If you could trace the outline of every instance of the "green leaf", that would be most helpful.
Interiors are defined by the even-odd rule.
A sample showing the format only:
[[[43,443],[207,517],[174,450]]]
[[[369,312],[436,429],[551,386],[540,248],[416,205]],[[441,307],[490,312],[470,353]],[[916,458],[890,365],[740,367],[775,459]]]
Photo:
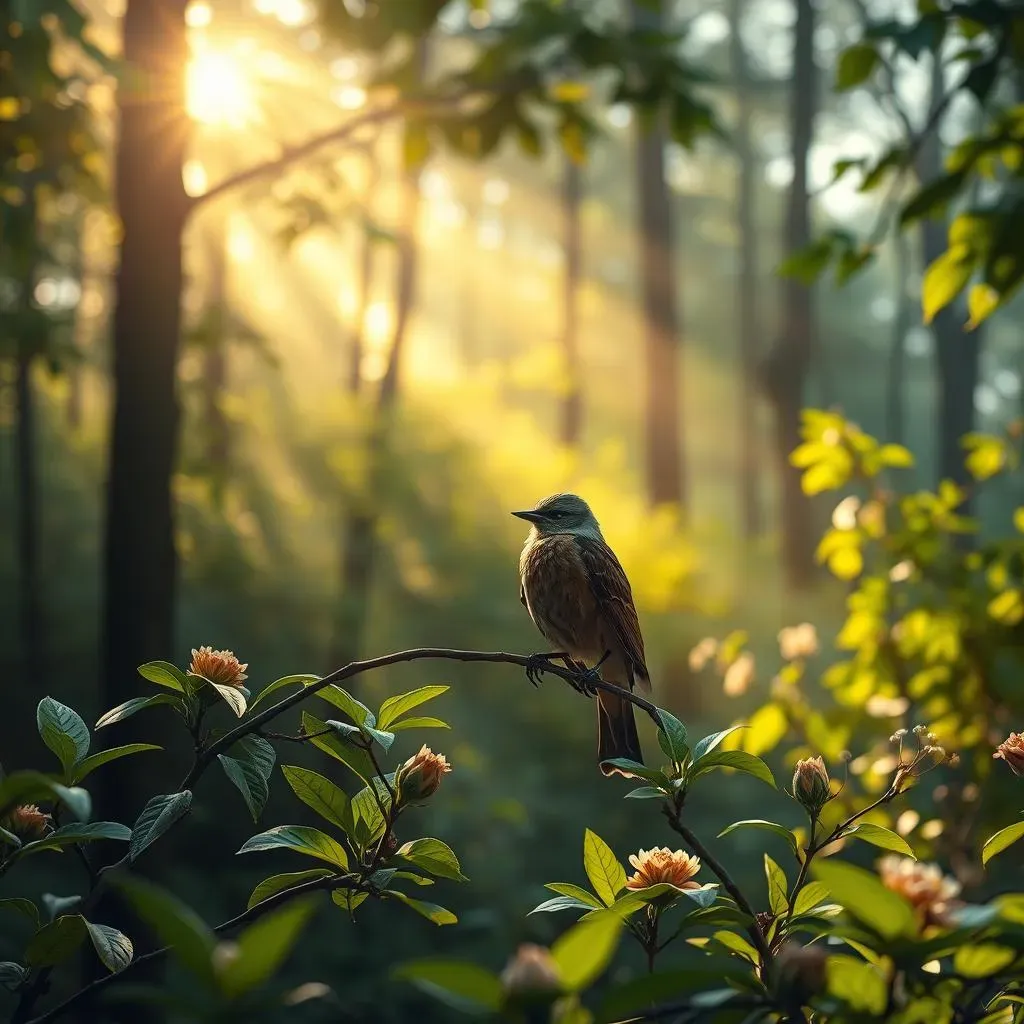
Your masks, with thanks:
[[[503,1001],[502,983],[496,974],[474,964],[439,958],[428,958],[408,962],[400,966],[391,973],[393,978],[410,982],[423,991],[462,1012],[497,1012]]]
[[[324,819],[342,829],[348,831],[347,820],[351,825],[351,818],[349,814],[349,800],[346,794],[332,782],[316,772],[299,766],[283,765],[281,770],[296,796]]]
[[[363,726],[362,730],[364,734],[379,744],[386,752],[390,749],[395,739],[395,733],[381,730],[368,726]],[[330,726],[336,723],[329,722]]]
[[[394,897],[414,910],[422,916],[439,926],[457,923],[457,918],[455,914],[443,907],[427,902],[417,900],[398,890],[387,890],[388,894]]]
[[[907,201],[900,214],[899,223],[902,228],[915,221],[937,213],[943,208],[957,195],[965,181],[966,173],[963,169],[944,175],[927,183]]]
[[[44,697],[37,706],[37,726],[39,734],[45,744],[59,759],[67,777],[70,778],[72,768],[76,762],[87,756],[90,744],[90,734],[85,722],[74,710],[48,697]]]
[[[762,759],[742,750],[719,750],[705,756],[692,767],[691,781],[716,768],[730,768],[752,776],[776,789],[775,780],[770,770]]]
[[[840,53],[836,69],[835,88],[837,92],[847,91],[866,81],[881,61],[876,47],[866,43],[859,43],[845,49]]]
[[[264,738],[248,734],[232,746],[229,754],[219,754],[218,758],[228,778],[241,793],[254,822],[258,820],[269,796],[269,781],[276,759],[276,753],[272,744]]]
[[[607,907],[614,902],[617,895],[626,885],[626,872],[604,840],[589,829],[585,831],[584,848],[584,868],[596,894]]]
[[[141,853],[160,837],[189,811],[192,801],[192,793],[188,789],[177,793],[155,796],[149,800],[133,827],[129,850],[129,859],[133,864]]]
[[[83,780],[96,769],[115,760],[141,752],[161,750],[162,748],[154,744],[142,743],[133,743],[98,752],[80,761],[73,769],[71,782],[77,783]]]
[[[785,840],[794,856],[798,856],[799,850],[797,839],[792,830],[778,823],[759,819],[749,819],[736,822],[728,826],[718,834],[718,839],[742,828],[753,828],[772,832]]]
[[[577,910],[589,911],[593,909],[592,905],[575,898],[566,896],[558,896],[546,900],[531,910],[527,916],[539,913],[546,913],[572,909]]]
[[[14,990],[22,984],[27,978],[29,974],[29,970],[21,965],[11,961],[0,961],[0,986],[4,987],[10,990]]]
[[[31,939],[26,950],[26,962],[33,967],[42,967],[55,966],[67,960],[73,955],[84,940],[86,935],[85,920],[79,915],[67,915],[58,918],[38,931]]]
[[[126,826],[113,822],[103,822],[85,823],[77,822],[59,828],[43,838],[24,845],[19,852],[19,856],[25,856],[31,853],[59,849],[71,845],[104,839],[122,841],[130,841],[133,832]]]
[[[624,799],[665,799],[666,793],[661,789],[654,786],[642,786],[634,789],[625,795]]]
[[[994,975],[1002,971],[1013,963],[1017,955],[1013,949],[995,944],[985,942],[960,945],[953,956],[953,969],[957,974],[967,978],[982,978]]]
[[[302,712],[303,731],[311,737],[310,743],[348,767],[369,786],[377,775],[371,759],[366,751],[349,743],[334,729],[307,712]],[[326,735],[319,735],[326,731]]]
[[[640,763],[627,758],[613,758],[602,761],[602,765],[611,765],[622,769],[631,775],[649,781],[655,785],[668,786],[669,780],[665,773],[657,769],[647,767]]]
[[[282,825],[256,835],[247,840],[239,850],[237,854],[283,848],[290,849],[308,856],[320,859],[337,867],[342,871],[348,871],[348,859],[344,848],[332,838],[314,827]]]
[[[764,864],[768,890],[769,908],[777,916],[785,913],[788,908],[788,883],[784,871],[765,853],[764,858]]]
[[[391,697],[384,701],[380,708],[377,724],[378,729],[386,730],[410,710],[448,691],[450,687],[446,685],[428,685],[407,693]]]
[[[1016,842],[1024,835],[1024,819],[999,831],[987,839],[983,846],[982,855],[983,864],[987,864],[990,860]]]
[[[391,724],[390,728],[392,732],[416,728],[438,728],[449,729],[450,725],[446,722],[440,719],[432,717],[412,717],[403,719],[398,722]]]
[[[468,881],[467,877],[462,874],[459,862],[454,852],[441,840],[434,838],[421,838],[406,843],[396,851],[395,856],[402,858],[417,867],[438,877],[458,881]]]
[[[238,687],[214,683],[208,680],[204,680],[221,698],[230,708],[236,717],[240,718],[246,713],[246,700],[244,695]]]
[[[174,955],[182,965],[204,983],[212,983],[213,975],[212,956],[215,944],[214,934],[194,911],[168,892],[149,882],[133,876],[116,878],[114,884],[123,891],[139,916],[152,930],[161,945],[172,947]]]
[[[812,869],[815,875],[828,889],[832,898],[843,906],[846,911],[885,939],[890,940],[902,935],[912,934],[915,929],[915,918],[910,904],[893,892],[884,887],[875,874],[831,858],[824,861],[816,861]]]
[[[689,752],[686,728],[680,721],[668,712],[659,708],[658,716],[662,726],[658,733],[659,744],[666,756],[676,763],[681,763],[686,757]]]
[[[250,897],[246,909],[251,909],[259,903],[279,893],[292,888],[304,882],[330,875],[332,871],[326,868],[316,868],[303,871],[278,874],[267,878],[257,885]]]
[[[166,704],[177,705],[181,702],[169,694],[157,694],[146,697],[134,698],[108,711],[98,719],[94,726],[97,730],[127,719],[139,711],[149,707]]]
[[[569,883],[555,882],[546,884],[546,888],[561,895],[576,899],[588,904],[592,908],[597,909],[601,909],[603,905],[593,894],[579,886]]]
[[[967,284],[974,270],[974,258],[965,246],[955,246],[945,252],[931,263],[926,270],[922,282],[922,304],[924,323],[929,325],[938,313],[955,299]]]
[[[78,895],[60,897],[50,893],[43,893],[41,897],[42,902],[47,912],[48,920],[52,920],[70,913],[76,907],[82,903],[82,896]]]
[[[380,802],[374,794],[374,788],[367,786],[354,796],[350,803],[343,827],[347,834],[364,848],[375,842],[383,835],[386,825],[385,817],[379,804],[383,803],[386,808],[390,803],[390,795],[378,793]]]
[[[748,728],[747,724],[738,724],[721,731],[713,733],[701,739],[694,747],[693,756],[695,762],[718,747],[728,736],[737,731]]]
[[[571,992],[579,992],[586,988],[605,970],[614,954],[620,940],[623,923],[621,917],[609,912],[601,912],[573,926],[558,939],[551,948],[551,954],[559,969],[565,988]]]
[[[311,674],[291,674],[280,678],[268,684],[253,700],[249,706],[250,711],[255,709],[263,700],[279,690],[296,685],[308,686],[318,681],[322,677]]]
[[[369,894],[365,891],[339,890],[332,891],[331,896],[333,903],[352,915],[357,908],[367,899]]]
[[[602,1024],[642,1018],[644,1012],[661,1005],[676,1002],[683,994],[707,989],[729,977],[743,977],[734,965],[727,961],[720,960],[715,968],[673,970],[642,975],[614,988],[605,995],[596,1018]]]
[[[153,661],[138,667],[139,674],[149,681],[172,690],[185,694],[191,692],[186,675],[174,665],[164,661]]]
[[[57,800],[65,806],[74,818],[87,821],[91,813],[91,799],[87,791],[78,787],[65,787],[42,773],[34,771],[18,771],[0,779],[0,819],[19,804],[50,800]]]
[[[759,964],[760,955],[755,947],[744,937],[734,932],[727,930],[721,930],[714,933],[713,939],[725,949],[737,955],[751,964]]]
[[[826,962],[827,989],[830,994],[846,1003],[851,1009],[872,1014],[883,1014],[887,999],[887,987],[883,975],[877,968],[866,962],[847,955],[832,955]]]
[[[229,961],[219,973],[220,990],[230,999],[235,999],[273,977],[285,961],[320,902],[314,897],[304,897],[270,913],[245,929],[237,940],[237,957]]]
[[[106,925],[92,923],[83,918],[85,928],[99,959],[112,974],[125,968],[133,959],[133,945],[130,939],[116,928]]]
[[[26,918],[37,929],[39,925],[39,914],[38,909],[32,901],[24,898],[9,898],[5,899],[0,899],[0,913],[5,911],[17,913]]]
[[[336,707],[349,717],[356,725],[361,727],[365,726],[374,727],[376,723],[376,718],[368,707],[357,700],[349,693],[337,685],[330,685],[318,691],[317,696]]]
[[[908,843],[896,833],[879,825],[870,823],[861,823],[854,826],[843,833],[843,838],[855,838],[869,843],[877,847],[895,852],[916,860],[916,856]]]
[[[807,913],[830,898],[831,894],[826,886],[819,882],[811,882],[801,887],[794,902],[793,915],[797,916]]]

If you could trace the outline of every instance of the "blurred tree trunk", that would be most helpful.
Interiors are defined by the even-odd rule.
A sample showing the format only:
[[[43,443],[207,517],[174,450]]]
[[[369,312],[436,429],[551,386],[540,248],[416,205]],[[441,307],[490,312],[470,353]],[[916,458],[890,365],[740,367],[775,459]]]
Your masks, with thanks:
[[[740,443],[740,509],[743,534],[749,540],[756,538],[762,530],[761,487],[757,409],[758,398],[757,369],[759,329],[758,312],[758,259],[756,213],[757,164],[751,137],[751,93],[746,54],[739,32],[747,0],[730,0],[731,60],[737,100],[737,119],[734,141],[738,169],[736,211],[739,240],[739,267],[737,299],[741,372]]]
[[[568,447],[575,448],[580,444],[583,425],[583,408],[582,379],[579,348],[579,326],[578,303],[582,258],[580,216],[582,189],[581,167],[569,155],[564,160],[563,195],[563,221],[565,262],[563,283],[564,289],[563,357],[567,388],[561,409],[560,441]]]
[[[362,386],[362,367],[365,337],[365,323],[371,297],[375,248],[375,241],[368,222],[360,243],[358,288],[354,324],[351,334],[347,385],[349,394],[354,396],[360,393]],[[372,216],[375,194],[379,181],[379,160],[372,148],[368,155],[368,180],[364,204],[368,221]]]
[[[974,429],[974,398],[979,376],[979,364],[983,333],[980,327],[970,331],[964,328],[965,315],[960,303],[951,303],[935,316],[932,326],[939,385],[938,419],[936,433],[939,439],[938,468],[940,478],[948,478],[960,484],[967,484],[971,478],[965,467],[961,438]],[[919,180],[924,184],[944,174],[942,143],[936,125],[919,149],[917,167]],[[946,250],[948,226],[944,215],[922,221],[922,262],[926,268]],[[929,124],[933,120],[943,100],[945,85],[942,63],[936,60],[932,64]],[[964,514],[970,514],[970,499],[961,508]]]
[[[176,561],[174,544],[171,487],[179,412],[176,393],[182,278],[182,234],[189,207],[181,177],[189,131],[184,105],[185,73],[188,50],[184,17],[186,0],[130,0],[123,23],[123,57],[131,72],[118,94],[120,133],[116,162],[116,202],[123,230],[113,323],[113,377],[115,390],[107,484],[99,703],[105,710],[139,694],[137,666],[150,659],[173,657]],[[116,781],[103,808],[106,817],[130,823],[158,784],[148,773],[108,773]],[[115,739],[138,739],[129,721]]]
[[[207,447],[206,458],[213,479],[215,496],[220,499],[227,475],[230,444],[230,428],[223,409],[223,399],[228,377],[228,335],[231,319],[227,290],[227,224],[223,216],[213,216],[208,236],[207,297],[208,314],[210,318],[203,378],[203,407]]]
[[[896,288],[895,303],[895,316],[891,341],[886,403],[886,436],[891,443],[904,444],[906,439],[905,418],[906,337],[911,323],[912,308],[906,293],[906,284],[910,269],[910,255],[908,237],[898,230],[894,239],[894,273]]]
[[[417,226],[419,217],[420,195],[417,171],[409,170],[404,174],[395,299],[395,326],[387,365],[379,386],[367,431],[364,486],[362,492],[353,494],[343,531],[341,591],[338,602],[331,664],[336,667],[349,663],[359,656],[364,636],[377,553],[377,531],[393,416],[400,390],[400,376],[409,323],[415,298],[417,263]]]
[[[86,280],[86,264],[84,250],[84,215],[78,219],[78,234],[74,262],[70,270],[79,282],[80,292],[80,304],[74,315],[72,330],[72,341],[75,351],[75,355],[67,369],[69,387],[66,407],[67,425],[73,431],[77,431],[82,425],[84,394],[85,345],[86,325],[81,314],[81,298],[85,296]]]
[[[658,115],[646,129],[639,126],[636,144],[636,168],[638,196],[641,286],[645,337],[645,436],[648,496],[650,505],[677,504],[684,507],[687,501],[681,414],[681,351],[679,337],[672,201],[665,175],[665,150],[667,139],[663,116]],[[661,0],[632,0],[633,24],[646,29],[659,30],[663,21]]]
[[[802,491],[799,471],[789,463],[789,455],[799,442],[800,416],[813,347],[813,308],[811,290],[794,278],[785,278],[782,284],[782,332],[762,367],[763,386],[775,412],[775,455],[780,481],[781,505],[781,552],[786,583],[794,590],[808,586],[815,573],[815,539],[811,505]],[[815,8],[812,0],[795,0],[796,10],[790,112],[793,175],[788,197],[785,226],[785,251],[790,254],[804,247],[810,241],[810,212],[807,164],[813,134],[818,85],[814,57]]]

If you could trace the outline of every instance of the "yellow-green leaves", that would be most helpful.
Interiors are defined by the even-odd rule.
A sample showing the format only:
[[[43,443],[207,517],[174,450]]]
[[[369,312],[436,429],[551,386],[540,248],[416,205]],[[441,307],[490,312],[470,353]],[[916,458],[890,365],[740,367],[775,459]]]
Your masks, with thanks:
[[[1024,821],[1020,821],[997,832],[985,842],[982,853],[983,864],[987,864],[991,859],[1024,837]]]
[[[974,479],[981,481],[991,478],[1007,466],[1009,452],[1009,447],[1005,439],[999,437],[977,433],[972,433],[965,436],[961,442],[968,453],[965,461],[968,470]]]
[[[608,845],[595,833],[587,828],[584,841],[584,867],[596,895],[609,907],[614,902],[617,895],[626,885],[626,872]]]
[[[922,305],[924,322],[929,325],[938,313],[952,302],[966,285],[974,270],[974,260],[970,249],[965,245],[956,245],[951,247],[929,265],[925,272],[922,285]]]
[[[880,62],[880,57],[876,47],[868,43],[858,43],[843,50],[840,54],[836,69],[835,86],[837,92],[847,91],[863,83],[869,78]]]

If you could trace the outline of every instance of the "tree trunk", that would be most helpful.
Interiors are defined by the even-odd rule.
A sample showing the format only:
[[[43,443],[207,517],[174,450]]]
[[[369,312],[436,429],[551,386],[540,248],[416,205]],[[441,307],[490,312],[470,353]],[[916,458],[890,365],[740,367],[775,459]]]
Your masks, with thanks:
[[[762,515],[760,492],[759,436],[757,426],[757,369],[759,329],[758,310],[758,259],[756,213],[757,164],[751,138],[751,97],[746,55],[739,31],[746,5],[744,0],[732,0],[730,13],[731,27],[731,58],[738,108],[734,143],[738,168],[736,212],[739,235],[739,271],[737,285],[737,302],[741,377],[739,502],[743,535],[748,541],[756,538],[762,531]]]
[[[353,396],[360,393],[362,386],[362,364],[364,353],[365,321],[371,298],[375,249],[375,242],[370,231],[365,230],[360,242],[359,274],[355,318],[350,341],[348,376],[348,392]],[[368,158],[369,172],[365,203],[368,213],[372,213],[375,195],[379,179],[379,163],[376,153],[371,150]]]
[[[560,439],[565,446],[575,449],[580,444],[583,424],[583,402],[579,342],[578,296],[581,274],[582,253],[581,242],[580,209],[582,191],[581,168],[571,157],[566,155],[563,180],[564,282],[563,356],[567,385],[561,412]]]
[[[681,416],[681,351],[679,341],[672,202],[665,176],[665,147],[668,142],[661,113],[647,129],[639,128],[636,146],[636,170],[638,191],[640,262],[645,343],[645,371],[646,379],[645,440],[649,505],[674,504],[684,507],[687,501]],[[645,29],[659,30],[662,23],[661,3],[633,3],[634,24]]]
[[[813,314],[811,290],[792,277],[783,281],[781,336],[762,367],[764,390],[774,406],[776,423],[775,434],[776,461],[780,477],[781,549],[785,582],[794,590],[808,586],[815,574],[815,535],[810,503],[802,491],[799,471],[789,463],[789,454],[799,445],[800,416],[813,347]],[[806,246],[810,238],[810,216],[807,173],[808,155],[812,140],[817,98],[817,79],[814,57],[815,12],[812,0],[797,0],[790,113],[793,175],[788,197],[785,228],[785,250],[789,254]]]
[[[220,500],[227,473],[230,443],[229,425],[223,410],[223,398],[228,376],[228,335],[231,319],[227,290],[227,253],[226,220],[220,216],[214,216],[208,233],[207,304],[211,330],[205,360],[203,379],[203,402],[208,466],[214,482],[215,497]]]
[[[120,134],[116,165],[116,200],[123,231],[113,324],[113,375],[115,390],[107,484],[100,698],[104,710],[137,695],[142,688],[136,668],[146,660],[172,657],[176,563],[174,545],[171,485],[179,414],[176,393],[182,278],[182,234],[188,208],[181,177],[189,130],[184,107],[184,76],[188,53],[184,16],[186,0],[130,0],[124,20],[124,59],[131,72],[119,92]],[[118,780],[103,810],[112,819],[132,822],[144,799],[158,791],[148,773],[112,773],[104,778]],[[119,743],[134,729],[129,722],[116,737]]]
[[[906,337],[911,321],[911,306],[906,293],[906,283],[909,275],[910,255],[907,237],[901,232],[897,232],[894,240],[895,254],[894,274],[896,282],[895,300],[896,304],[887,379],[886,416],[886,435],[891,443],[904,444],[906,439],[904,407],[905,400],[906,354]]]

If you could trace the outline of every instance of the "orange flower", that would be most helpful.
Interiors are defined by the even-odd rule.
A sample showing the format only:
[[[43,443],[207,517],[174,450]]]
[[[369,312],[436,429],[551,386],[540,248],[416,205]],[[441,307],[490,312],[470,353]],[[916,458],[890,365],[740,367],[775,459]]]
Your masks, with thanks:
[[[626,888],[635,890],[642,889],[661,883],[667,883],[681,889],[699,889],[701,884],[693,880],[700,867],[700,859],[680,850],[672,851],[667,848],[655,848],[650,850],[641,850],[629,857],[629,862],[637,872],[626,880]]]
[[[237,687],[241,687],[247,677],[245,671],[249,665],[240,663],[232,651],[216,651],[208,646],[201,646],[198,650],[193,649],[189,673],[202,677],[215,684]]]
[[[501,981],[506,992],[512,995],[521,995],[547,993],[557,993],[561,988],[561,980],[558,968],[549,950],[545,947],[525,942],[519,946],[515,954],[509,961],[501,975]]]
[[[1019,776],[1024,775],[1024,733],[1011,732],[1007,739],[1000,743],[993,755],[993,759],[1003,759],[1014,774]]]
[[[436,792],[440,785],[442,776],[452,770],[444,754],[434,753],[428,746],[423,745],[418,753],[407,760],[396,772],[395,785],[401,800],[408,802],[415,802],[429,798]]]
[[[956,906],[955,898],[960,894],[961,885],[954,879],[944,876],[938,865],[918,863],[910,858],[891,855],[882,858],[878,866],[882,884],[910,903],[919,916],[922,926],[949,924],[949,912]]]
[[[43,812],[35,805],[20,805],[10,812],[5,821],[6,828],[20,839],[29,840],[41,837],[45,832],[47,826],[51,820],[51,816]]]

